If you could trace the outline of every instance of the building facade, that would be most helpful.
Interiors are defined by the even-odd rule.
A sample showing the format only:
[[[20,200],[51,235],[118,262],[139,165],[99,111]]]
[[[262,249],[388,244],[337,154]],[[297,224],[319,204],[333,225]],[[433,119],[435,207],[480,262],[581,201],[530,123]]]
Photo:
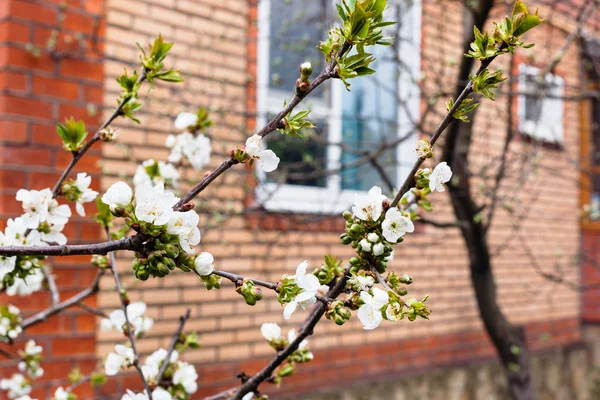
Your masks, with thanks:
[[[118,119],[119,140],[96,145],[76,168],[92,174],[94,187],[101,192],[117,181],[132,178],[138,164],[150,158],[166,160],[169,151],[164,145],[178,113],[206,107],[211,115],[212,160],[207,170],[215,167],[292,98],[298,63],[310,60],[316,72],[323,63],[315,47],[332,23],[334,9],[328,1],[288,2],[277,0],[5,0],[0,3],[0,205],[2,221],[22,213],[14,195],[20,187],[40,189],[52,186],[70,159],[55,133],[55,124],[72,115],[94,128],[113,111],[120,89],[115,80],[126,69],[139,68],[139,49],[160,33],[175,44],[166,63],[181,69],[185,82],[141,91],[140,125]],[[213,253],[219,269],[275,282],[305,260],[316,269],[328,253],[347,261],[352,251],[338,243],[344,226],[339,213],[351,205],[355,194],[384,183],[372,164],[360,163],[360,152],[384,140],[395,144],[380,155],[387,178],[397,187],[412,165],[414,140],[432,131],[443,116],[446,101],[456,84],[457,65],[463,55],[462,38],[470,19],[459,1],[394,1],[388,11],[400,22],[392,34],[401,40],[387,52],[377,53],[377,75],[353,82],[349,93],[339,81],[326,85],[299,107],[310,107],[316,133],[303,139],[275,137],[269,144],[282,159],[282,174],[266,176],[245,165],[236,165],[197,198],[202,236],[199,249]],[[583,344],[582,325],[597,323],[600,315],[600,290],[580,286],[598,282],[595,221],[580,219],[583,204],[593,204],[597,189],[591,170],[599,102],[582,95],[582,88],[597,89],[580,37],[598,40],[598,10],[590,8],[583,23],[579,11],[587,4],[575,1],[569,6],[531,2],[548,21],[525,38],[537,46],[499,59],[496,67],[511,72],[494,103],[483,99],[476,119],[471,161],[478,199],[485,199],[503,151],[508,127],[519,131],[509,144],[507,178],[500,187],[501,202],[488,235],[500,306],[511,322],[525,326],[529,345],[534,354],[549,354]],[[381,384],[436,371],[468,367],[484,370],[495,360],[495,351],[483,329],[470,280],[466,249],[459,229],[422,224],[397,248],[391,268],[415,277],[409,293],[417,299],[430,294],[431,319],[383,325],[374,331],[364,331],[356,316],[341,327],[324,319],[308,341],[315,360],[302,366],[278,388],[264,383],[264,393],[295,398],[361,385]],[[256,374],[274,354],[259,332],[262,322],[277,322],[286,331],[298,327],[306,314],[298,313],[284,322],[281,306],[269,292],[255,307],[248,307],[227,281],[220,290],[207,291],[201,282],[180,271],[164,278],[138,282],[130,271],[131,255],[119,254],[119,268],[130,298],[146,302],[156,325],[138,344],[144,355],[168,344],[180,316],[189,308],[193,315],[185,328],[200,335],[201,348],[187,352],[185,359],[197,365],[200,386],[196,399],[236,386],[238,373]],[[45,347],[44,376],[34,390],[35,397],[47,399],[75,365],[88,374],[112,348],[119,335],[98,331],[99,319],[77,306],[28,331]],[[52,261],[63,300],[87,287],[96,274],[86,255]],[[120,398],[127,388],[140,389],[138,375],[125,374],[94,391],[85,384],[76,389],[81,398]],[[83,242],[101,241],[104,236],[91,218],[74,218],[66,228],[67,237]],[[88,305],[109,311],[120,306],[112,278],[106,275]],[[25,298],[0,297],[30,314],[52,305],[50,296],[44,291]],[[427,217],[440,223],[454,222],[450,200],[440,193]],[[533,80],[562,51],[542,96],[525,95]],[[188,168],[182,172],[179,190],[183,191],[205,173]],[[510,7],[500,3],[492,12],[492,21],[510,12]],[[15,363],[0,360],[0,377],[12,373]],[[571,38],[581,25],[581,36]],[[576,365],[580,353],[568,363]]]

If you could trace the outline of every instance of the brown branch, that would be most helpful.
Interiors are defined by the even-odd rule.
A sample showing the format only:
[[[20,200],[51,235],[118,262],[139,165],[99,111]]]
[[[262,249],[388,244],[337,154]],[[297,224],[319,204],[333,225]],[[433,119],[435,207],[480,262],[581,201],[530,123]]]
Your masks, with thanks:
[[[50,270],[47,266],[43,266],[42,271],[44,275],[48,285],[49,290],[51,294],[52,303],[53,305],[57,305],[60,301],[60,294],[57,287],[53,276],[51,271]]]
[[[244,276],[231,273],[224,271],[218,270],[214,270],[212,274],[217,275],[227,279],[234,283],[235,285],[239,285],[243,280],[247,279],[251,281],[256,285],[261,286],[276,291],[277,289],[277,284],[269,282],[251,278],[244,277]]]
[[[136,345],[133,329],[127,313],[127,306],[130,302],[126,297],[126,293],[121,284],[116,265],[116,260],[114,252],[109,252],[110,262],[110,268],[112,272],[119,298],[121,303],[121,307],[124,313],[126,333],[134,354],[134,358],[133,365],[138,372],[148,395],[150,400],[152,400],[152,394],[148,383],[143,374],[139,361],[139,354]],[[108,239],[110,239],[110,229],[105,226],[105,231]],[[134,235],[133,237],[138,237],[138,235]]]
[[[191,311],[190,309],[187,309],[185,315],[180,317],[179,327],[173,335],[171,342],[168,349],[167,354],[157,376],[156,382],[160,383],[163,376],[168,366],[171,355],[175,349],[175,347],[180,338],[185,324],[190,317]]]
[[[38,256],[62,256],[85,255],[100,254],[105,255],[112,251],[121,250],[137,250],[141,247],[143,239],[140,235],[134,235],[129,237],[102,243],[75,245],[35,246],[0,246],[0,255],[5,256],[23,256],[27,255]]]
[[[88,288],[60,303],[54,305],[26,319],[22,325],[23,330],[24,330],[31,326],[44,321],[51,316],[58,313],[67,308],[76,305],[92,295],[98,292],[100,279],[104,274],[106,270],[100,270],[97,274],[92,283]]]

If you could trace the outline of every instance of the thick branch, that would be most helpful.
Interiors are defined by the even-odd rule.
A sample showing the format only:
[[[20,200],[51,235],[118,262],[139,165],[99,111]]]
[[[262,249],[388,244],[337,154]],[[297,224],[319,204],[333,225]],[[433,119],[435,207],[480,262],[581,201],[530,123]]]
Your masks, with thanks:
[[[78,245],[35,246],[0,246],[0,255],[3,256],[62,256],[85,255],[100,254],[105,255],[112,251],[121,250],[138,250],[142,244],[142,237],[139,235],[135,235],[117,240],[101,243]]]

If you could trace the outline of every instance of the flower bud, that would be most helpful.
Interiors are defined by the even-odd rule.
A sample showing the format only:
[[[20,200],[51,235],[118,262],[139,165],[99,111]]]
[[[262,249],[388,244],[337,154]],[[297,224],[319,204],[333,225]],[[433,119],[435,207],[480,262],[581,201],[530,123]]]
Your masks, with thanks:
[[[110,142],[116,140],[120,133],[119,130],[111,127],[109,127],[102,129],[99,133],[99,138],[104,142]]]
[[[289,363],[287,364],[277,372],[277,374],[279,377],[283,377],[290,376],[294,373],[294,365],[291,363]]]
[[[138,268],[135,273],[137,279],[139,279],[143,281],[146,281],[149,277],[149,271],[144,267],[142,268]]]
[[[301,64],[300,65],[300,72],[303,79],[306,79],[310,77],[313,71],[312,66],[310,62],[305,62]]]
[[[353,224],[350,229],[349,234],[355,236],[360,235],[360,234],[364,233],[364,227],[361,225],[357,224]]]
[[[354,219],[352,213],[349,211],[347,210],[342,213],[343,218],[348,222],[353,223],[354,221]]]
[[[116,207],[110,212],[116,217],[124,217],[126,212],[125,208],[123,207]]]
[[[193,209],[194,209],[195,205],[194,203],[190,202],[186,203],[182,206],[182,211],[189,211]]]
[[[178,247],[175,245],[171,244],[167,244],[164,249],[168,257],[172,259],[176,259],[178,256],[180,252]]]
[[[399,282],[409,285],[410,284],[413,282],[413,278],[409,275],[405,273],[399,276]]]

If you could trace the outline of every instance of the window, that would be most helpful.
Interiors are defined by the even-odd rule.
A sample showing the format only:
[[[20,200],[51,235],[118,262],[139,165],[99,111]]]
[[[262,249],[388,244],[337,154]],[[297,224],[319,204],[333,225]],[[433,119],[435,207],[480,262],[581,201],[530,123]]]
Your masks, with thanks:
[[[519,130],[524,134],[537,140],[554,143],[563,143],[564,139],[563,102],[562,97],[564,93],[564,80],[559,76],[547,73],[543,82],[538,82],[540,69],[526,65],[520,65],[518,83],[520,95],[518,100],[519,108]]]
[[[408,173],[415,160],[414,145],[417,135],[412,126],[418,117],[420,92],[414,80],[420,73],[420,2],[413,0],[392,0],[386,13],[390,19],[401,20],[390,35],[401,37],[396,41],[396,48],[379,46],[368,48],[377,58],[374,64],[377,74],[350,80],[352,92],[347,92],[339,80],[329,80],[308,96],[295,111],[311,109],[310,119],[318,128],[303,133],[303,138],[291,138],[274,132],[267,139],[267,146],[276,152],[281,160],[279,168],[269,175],[258,170],[259,183],[256,193],[256,201],[269,210],[314,213],[333,213],[347,209],[353,202],[355,194],[369,189],[374,185],[385,187],[380,174],[371,163],[365,160],[364,152],[375,149],[383,143],[392,143],[377,159],[380,167],[395,184]],[[258,80],[258,127],[262,126],[281,110],[284,101],[292,98],[300,62],[309,61],[313,64],[313,79],[324,66],[324,57],[316,48],[317,43],[326,38],[329,27],[337,21],[334,0],[309,0],[305,1],[261,0],[259,6]],[[396,61],[396,53],[402,54],[402,63]]]

